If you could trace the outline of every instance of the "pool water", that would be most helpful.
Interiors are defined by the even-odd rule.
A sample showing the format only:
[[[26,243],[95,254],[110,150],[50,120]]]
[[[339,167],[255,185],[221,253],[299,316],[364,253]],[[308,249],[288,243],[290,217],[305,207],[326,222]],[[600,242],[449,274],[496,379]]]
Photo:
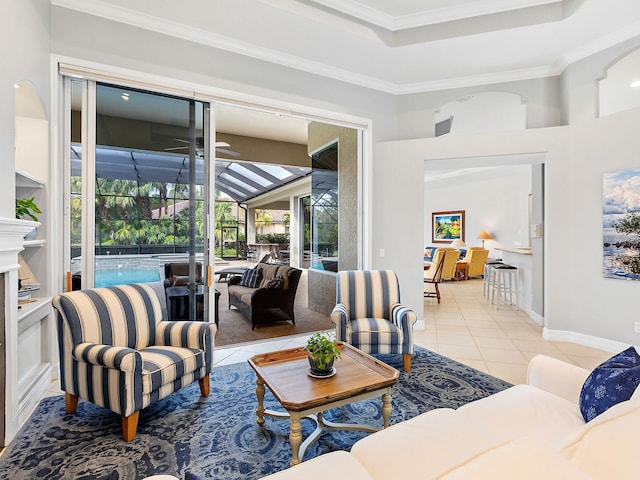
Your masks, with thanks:
[[[160,273],[158,268],[147,269],[143,268],[136,269],[124,269],[100,271],[95,273],[95,286],[100,287],[134,283],[142,283],[155,282],[160,280]]]

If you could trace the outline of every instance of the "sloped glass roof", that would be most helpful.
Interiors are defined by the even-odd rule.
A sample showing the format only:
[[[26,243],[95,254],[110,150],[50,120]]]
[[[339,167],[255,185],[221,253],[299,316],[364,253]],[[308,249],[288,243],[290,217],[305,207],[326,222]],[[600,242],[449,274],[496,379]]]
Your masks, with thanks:
[[[183,154],[167,152],[137,151],[98,146],[96,150],[96,176],[100,178],[134,180],[144,183],[151,182],[189,184],[189,157]],[[237,202],[242,203],[294,181],[311,173],[311,168],[272,165],[223,160],[216,160],[215,175],[215,188]],[[80,145],[74,144],[71,148],[71,175],[77,176],[81,175],[81,162],[82,154]],[[196,185],[204,184],[204,159],[199,157],[195,159]]]
[[[216,160],[216,189],[228,195],[235,200],[241,203],[267,192],[276,189],[311,173],[310,168],[239,162],[223,160]]]

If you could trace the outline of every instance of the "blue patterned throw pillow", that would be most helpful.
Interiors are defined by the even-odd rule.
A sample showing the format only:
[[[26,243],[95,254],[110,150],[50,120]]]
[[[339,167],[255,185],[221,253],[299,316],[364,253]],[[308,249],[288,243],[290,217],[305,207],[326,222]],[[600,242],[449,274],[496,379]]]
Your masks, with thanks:
[[[248,269],[243,275],[240,282],[240,285],[253,288],[257,288],[260,281],[261,275],[261,271],[256,268]]]
[[[640,357],[634,347],[629,347],[628,349],[610,358],[595,368],[584,383],[580,396],[580,410],[584,419],[588,422],[618,403],[629,400],[640,383]]]

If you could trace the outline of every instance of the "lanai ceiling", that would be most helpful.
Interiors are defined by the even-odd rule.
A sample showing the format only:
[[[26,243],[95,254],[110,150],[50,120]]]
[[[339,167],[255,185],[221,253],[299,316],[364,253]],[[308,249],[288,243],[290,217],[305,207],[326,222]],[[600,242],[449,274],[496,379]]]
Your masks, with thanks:
[[[147,0],[51,0],[53,5],[77,10],[196,42],[394,94],[402,94],[559,75],[568,64],[640,34],[640,2],[635,0],[468,0],[192,0],[185,2]]]

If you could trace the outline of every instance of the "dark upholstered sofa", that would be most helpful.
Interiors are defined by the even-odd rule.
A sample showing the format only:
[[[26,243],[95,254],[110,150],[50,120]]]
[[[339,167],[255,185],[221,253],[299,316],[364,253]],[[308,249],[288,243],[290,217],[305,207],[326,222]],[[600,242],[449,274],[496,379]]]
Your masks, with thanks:
[[[260,270],[260,279],[256,288],[241,285],[242,277],[237,276],[229,279],[228,284],[229,308],[234,307],[241,311],[251,322],[253,330],[258,323],[267,323],[280,320],[288,320],[295,324],[294,303],[296,293],[302,270],[286,265],[259,263],[255,268]],[[278,276],[282,276],[283,281],[281,288],[267,288],[267,284]]]

